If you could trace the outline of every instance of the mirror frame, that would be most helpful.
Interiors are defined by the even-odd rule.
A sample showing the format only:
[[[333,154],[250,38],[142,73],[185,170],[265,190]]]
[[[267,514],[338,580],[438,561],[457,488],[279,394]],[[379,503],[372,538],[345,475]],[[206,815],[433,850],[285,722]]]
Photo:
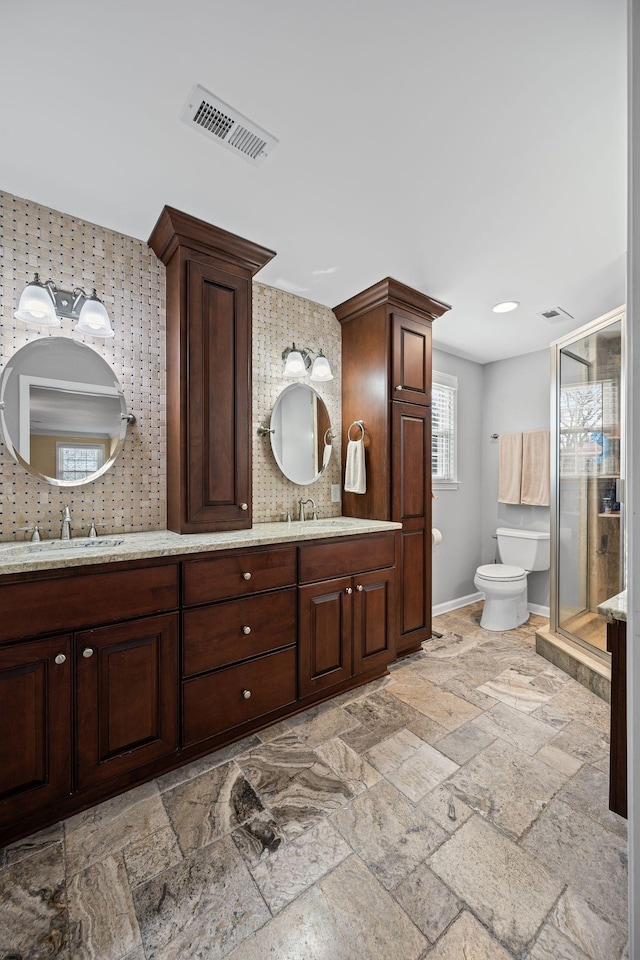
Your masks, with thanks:
[[[333,437],[331,421],[327,406],[322,396],[312,387],[308,384],[297,381],[288,385],[281,390],[272,409],[269,432],[271,447],[276,463],[282,474],[291,482],[300,486],[308,486],[320,479],[328,466],[333,452]],[[331,452],[326,461],[321,464],[319,472],[309,479],[302,481],[296,478],[292,478],[287,472],[276,447],[277,441],[274,427],[274,416],[283,397],[290,392],[300,388],[306,390],[321,403],[326,414],[328,425],[324,434],[323,443],[331,447]],[[329,437],[329,444],[326,443],[327,433]],[[315,442],[319,442],[317,436]]]
[[[98,353],[86,344],[66,337],[43,337],[29,342],[18,349],[6,363],[0,377],[0,430],[1,438],[15,462],[27,472],[36,478],[55,487],[68,488],[77,487],[93,482],[109,470],[116,460],[124,445],[129,417],[121,384],[108,362]],[[44,343],[50,343],[54,341],[71,345],[75,348],[89,350],[93,357],[103,364],[114,387],[103,384],[92,384],[81,381],[56,381],[67,388],[75,386],[78,393],[97,396],[104,395],[119,399],[121,424],[114,450],[104,461],[100,468],[84,478],[75,480],[61,480],[41,472],[33,467],[19,451],[27,446],[30,431],[24,431],[21,416],[19,420],[19,438],[12,437],[6,421],[4,396],[9,377],[13,370],[16,358],[24,351]],[[30,384],[46,388],[47,384],[46,380],[40,376],[29,377]],[[20,408],[24,406],[25,386],[19,383],[18,392]]]

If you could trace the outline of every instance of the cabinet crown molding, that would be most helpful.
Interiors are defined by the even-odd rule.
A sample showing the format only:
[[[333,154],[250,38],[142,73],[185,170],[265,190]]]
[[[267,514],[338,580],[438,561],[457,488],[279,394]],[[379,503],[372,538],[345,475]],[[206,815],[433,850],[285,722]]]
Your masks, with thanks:
[[[452,307],[448,304],[437,300],[391,278],[385,278],[377,283],[344,302],[333,308],[335,314],[340,323],[345,323],[373,308],[387,304],[393,308],[409,310],[414,314],[422,316],[425,320],[430,322],[439,317]]]
[[[156,255],[165,265],[169,262],[179,246],[186,246],[204,253],[223,258],[249,270],[252,276],[262,268],[276,255],[274,251],[171,207],[165,205],[147,242]]]

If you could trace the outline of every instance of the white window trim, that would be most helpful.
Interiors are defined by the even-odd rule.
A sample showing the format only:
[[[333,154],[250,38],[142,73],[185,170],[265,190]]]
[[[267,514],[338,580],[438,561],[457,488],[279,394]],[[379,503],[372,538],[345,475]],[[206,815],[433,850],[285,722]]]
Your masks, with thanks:
[[[433,370],[432,379],[433,386],[443,386],[451,388],[454,392],[453,397],[453,470],[454,475],[451,479],[441,480],[432,479],[432,490],[456,490],[460,487],[460,482],[458,478],[458,422],[457,411],[458,389],[458,379],[456,376]]]

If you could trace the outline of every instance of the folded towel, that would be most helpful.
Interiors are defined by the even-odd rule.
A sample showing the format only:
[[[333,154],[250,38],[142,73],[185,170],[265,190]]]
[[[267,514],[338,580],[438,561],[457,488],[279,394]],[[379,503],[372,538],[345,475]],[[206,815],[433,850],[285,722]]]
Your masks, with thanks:
[[[498,489],[498,502],[510,504],[521,504],[522,462],[522,447],[523,437],[522,433],[499,434],[499,466]]]
[[[344,488],[345,492],[350,492],[360,494],[366,493],[366,476],[365,459],[364,438],[357,440],[349,440],[347,445],[346,458]]]
[[[521,504],[549,506],[550,501],[550,430],[537,430],[523,433],[522,465]]]
[[[331,457],[332,449],[332,443],[324,443],[323,456],[322,465],[321,469],[324,470],[328,464]]]

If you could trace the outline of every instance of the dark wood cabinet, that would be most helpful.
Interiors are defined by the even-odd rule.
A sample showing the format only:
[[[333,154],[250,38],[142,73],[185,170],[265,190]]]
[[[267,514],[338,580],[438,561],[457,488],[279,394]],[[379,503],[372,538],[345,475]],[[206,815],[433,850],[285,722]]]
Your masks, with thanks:
[[[167,614],[81,632],[76,635],[77,735],[77,784],[80,789],[113,778],[178,750],[178,614]]]
[[[616,620],[607,623],[607,649],[611,654],[611,707],[610,730],[610,780],[609,805],[611,810],[626,818],[627,814],[627,733],[626,664],[627,660],[626,647],[626,621]]]
[[[0,821],[15,819],[70,795],[72,787],[71,772],[72,768],[71,723],[72,716],[71,637],[67,635],[33,642],[0,646],[0,797]]]
[[[298,603],[299,635],[299,694],[303,697],[332,688],[358,675],[375,670],[383,672],[395,656],[395,562],[396,538],[392,532],[363,539],[353,538],[341,543],[307,544],[300,548]],[[314,581],[312,577],[328,577],[330,571],[344,575]]]
[[[174,209],[165,206],[148,243],[167,268],[167,502],[168,528],[182,534],[251,527],[251,320],[253,275],[274,256],[274,252]]]
[[[398,571],[397,621],[397,653],[401,654],[416,651],[431,632],[431,324],[450,307],[388,278],[333,309],[342,326],[342,419],[345,426],[356,420],[364,419],[367,478],[367,492],[363,495],[348,493],[343,494],[344,515],[370,519],[391,520],[403,523]]]

